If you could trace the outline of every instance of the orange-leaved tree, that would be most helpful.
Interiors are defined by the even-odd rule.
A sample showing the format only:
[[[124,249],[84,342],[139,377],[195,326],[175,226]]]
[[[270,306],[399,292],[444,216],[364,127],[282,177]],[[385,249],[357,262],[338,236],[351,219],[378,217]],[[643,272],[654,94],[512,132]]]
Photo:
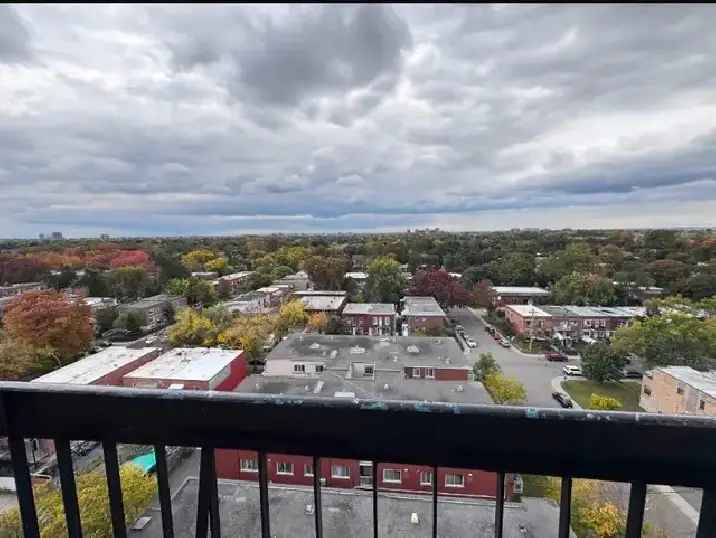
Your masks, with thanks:
[[[90,308],[84,304],[70,299],[55,291],[40,291],[21,294],[9,304],[3,316],[3,322],[8,336],[21,343],[40,348],[51,347],[61,362],[65,363],[89,347],[93,336],[93,331],[90,319]]]

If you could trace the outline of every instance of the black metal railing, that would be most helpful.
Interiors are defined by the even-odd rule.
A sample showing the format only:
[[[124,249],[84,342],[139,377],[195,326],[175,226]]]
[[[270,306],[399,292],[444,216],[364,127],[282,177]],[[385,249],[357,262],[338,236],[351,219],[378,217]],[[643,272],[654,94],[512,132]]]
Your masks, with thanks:
[[[502,537],[505,472],[562,476],[558,537],[568,538],[572,478],[593,478],[631,483],[626,532],[627,538],[641,537],[647,483],[702,487],[704,491],[697,533],[698,538],[716,537],[716,418],[437,403],[292,397],[214,392],[142,390],[105,387],[88,387],[0,382],[0,436],[8,436],[24,534],[28,538],[40,537],[23,439],[46,438],[55,440],[68,531],[71,538],[82,536],[69,441],[74,440],[97,440],[103,443],[113,529],[116,537],[126,537],[117,455],[117,442],[155,445],[158,487],[164,536],[173,537],[171,502],[168,485],[165,446],[202,446],[196,529],[196,537],[220,536],[219,502],[214,456],[214,448],[238,448],[258,451],[261,536],[270,537],[267,452],[313,456],[316,536],[322,537],[321,488],[319,474],[321,456],[373,460],[373,530],[378,537],[378,462],[395,462],[433,466],[434,477],[438,467],[477,468],[498,473],[495,519],[495,537]],[[432,536],[437,536],[437,480],[433,480]]]

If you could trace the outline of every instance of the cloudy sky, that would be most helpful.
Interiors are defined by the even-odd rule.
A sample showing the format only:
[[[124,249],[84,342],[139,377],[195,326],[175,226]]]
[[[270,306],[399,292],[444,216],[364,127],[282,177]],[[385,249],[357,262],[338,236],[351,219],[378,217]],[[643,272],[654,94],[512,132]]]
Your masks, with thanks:
[[[553,6],[108,6],[0,5],[0,237],[25,237],[56,230],[69,235],[227,234],[260,231],[400,230],[424,226],[474,230],[534,227],[716,226],[716,6],[557,7]]]

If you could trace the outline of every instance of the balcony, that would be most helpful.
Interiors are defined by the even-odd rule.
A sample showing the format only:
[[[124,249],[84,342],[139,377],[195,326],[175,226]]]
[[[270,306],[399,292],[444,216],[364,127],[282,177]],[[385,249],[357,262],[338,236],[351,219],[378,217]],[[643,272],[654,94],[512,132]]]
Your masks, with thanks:
[[[313,456],[313,469],[319,469],[321,456],[373,461],[372,484],[377,484],[376,463],[393,462],[441,467],[479,468],[498,473],[498,493],[494,508],[494,537],[503,537],[505,473],[528,473],[563,477],[557,537],[568,538],[572,478],[593,478],[631,483],[626,537],[641,537],[647,484],[681,485],[704,488],[697,538],[716,537],[716,418],[630,413],[605,413],[552,409],[392,401],[321,399],[228,393],[143,390],[102,387],[55,386],[0,382],[0,435],[8,437],[25,538],[40,537],[24,443],[25,438],[52,438],[56,445],[63,501],[70,537],[82,536],[69,441],[96,440],[103,444],[114,536],[126,537],[117,455],[118,442],[156,446],[158,491],[164,537],[174,536],[165,454],[165,446],[197,446],[202,448],[196,512],[196,536],[221,536],[219,497],[213,448],[240,448],[259,451],[258,499],[261,537],[272,537],[266,453],[281,453]],[[316,537],[323,536],[322,490],[318,473],[314,473],[312,514]],[[373,487],[369,503],[373,536],[379,536],[380,513],[377,488]],[[433,484],[431,529],[433,537],[439,536],[437,490]]]

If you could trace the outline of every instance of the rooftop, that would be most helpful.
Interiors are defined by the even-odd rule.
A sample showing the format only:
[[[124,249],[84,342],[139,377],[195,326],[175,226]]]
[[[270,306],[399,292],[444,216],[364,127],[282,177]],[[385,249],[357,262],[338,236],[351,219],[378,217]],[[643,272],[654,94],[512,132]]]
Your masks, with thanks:
[[[132,349],[122,346],[113,345],[97,353],[93,354],[33,380],[33,382],[52,383],[87,384],[91,384],[105,376],[153,352],[159,351],[159,348],[151,347]]]
[[[444,366],[449,364],[452,368],[472,367],[472,359],[464,354],[452,337],[405,336],[392,336],[388,337],[372,336],[328,335],[293,333],[279,343],[266,358],[267,363],[274,360],[313,361],[324,363],[326,368],[344,370],[353,362],[374,362],[377,370],[400,371],[403,366]]]
[[[521,316],[532,317],[551,317],[552,315],[541,308],[533,305],[507,305],[505,308],[511,309]]]
[[[210,381],[243,352],[239,350],[226,350],[219,348],[193,347],[189,348],[176,348],[161,355],[157,358],[126,375],[125,378],[136,379],[167,379],[181,381]]]
[[[345,297],[348,293],[344,290],[298,290],[300,291],[295,291],[293,295],[297,297],[320,296],[332,296]]]
[[[498,294],[511,295],[543,296],[547,296],[551,293],[547,290],[539,287],[528,287],[506,286],[493,286],[493,290]]]
[[[153,296],[144,298],[122,306],[124,307],[141,308],[148,308],[162,304],[168,302],[173,298],[168,295],[163,294]]]
[[[366,272],[358,271],[354,271],[352,272],[346,272],[344,276],[346,278],[354,279],[359,280],[363,280],[368,278],[368,274]]]
[[[368,491],[337,489],[323,487],[321,496],[324,536],[339,536],[355,538],[372,538],[372,493]],[[390,538],[406,537],[425,538],[432,536],[432,502],[430,496],[380,492],[379,497],[379,533],[381,537]],[[228,536],[261,536],[258,483],[220,479],[218,483],[222,534]],[[441,496],[438,501],[438,536],[456,538],[494,535],[495,503],[487,500],[459,498],[448,498]],[[271,536],[302,536],[314,536],[314,514],[306,508],[315,504],[312,488],[270,485],[268,490],[271,515]],[[520,503],[506,503],[504,510],[503,538],[543,537],[554,535],[558,526],[558,506],[546,500],[529,498]],[[172,498],[175,534],[179,538],[194,536],[199,481],[195,478],[187,478]],[[153,507],[146,515],[152,518],[142,531],[129,531],[129,536],[148,538],[162,538],[161,516],[158,507]],[[418,514],[418,524],[411,523],[412,513]]]
[[[334,295],[330,296],[324,295],[313,296],[309,295],[307,296],[299,296],[299,299],[303,302],[305,310],[332,311],[336,311],[340,309],[346,299],[345,295]]]
[[[670,375],[678,381],[685,383],[694,388],[716,399],[716,371],[700,372],[688,366],[668,366],[656,368]]]
[[[344,307],[343,314],[346,315],[396,315],[395,305],[388,303],[349,303]]]
[[[401,312],[403,316],[436,316],[445,317],[445,313],[437,302],[434,297],[407,296],[402,299],[404,306],[402,312]]]
[[[241,272],[234,273],[220,277],[219,280],[232,280],[245,278],[253,274],[255,272],[253,271],[239,271]]]
[[[534,305],[508,305],[504,308],[509,308],[522,316],[549,317],[553,316],[558,317],[616,317],[620,318],[629,317],[640,317],[646,315],[646,309],[643,307],[619,306],[612,307],[590,306],[556,305],[540,305],[539,307]]]

